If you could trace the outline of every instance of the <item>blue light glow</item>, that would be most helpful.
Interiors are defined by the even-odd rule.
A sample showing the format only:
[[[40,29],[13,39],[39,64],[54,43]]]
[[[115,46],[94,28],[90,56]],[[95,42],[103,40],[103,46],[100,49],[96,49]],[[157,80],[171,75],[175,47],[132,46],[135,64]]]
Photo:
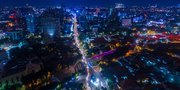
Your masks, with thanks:
[[[76,10],[76,13],[79,13],[79,10]]]
[[[49,28],[48,33],[51,37],[54,36],[54,29],[50,29]]]

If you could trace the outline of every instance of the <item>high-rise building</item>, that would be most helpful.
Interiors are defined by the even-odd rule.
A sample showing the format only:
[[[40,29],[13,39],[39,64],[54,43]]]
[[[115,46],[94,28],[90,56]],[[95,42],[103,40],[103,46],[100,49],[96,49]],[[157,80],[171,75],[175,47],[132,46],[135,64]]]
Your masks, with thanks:
[[[34,33],[35,32],[35,28],[34,15],[33,14],[30,14],[26,15],[27,31],[29,31],[27,32]]]
[[[112,15],[113,11],[113,8],[110,8],[109,11],[109,15]]]
[[[39,18],[40,26],[40,30],[43,36],[44,42],[46,43],[50,43],[54,42],[55,38],[59,38],[61,35],[62,26],[63,22],[63,10],[61,9],[49,9],[45,11],[44,10],[44,14],[43,12],[42,14]]]
[[[19,40],[23,38],[23,31],[21,30],[18,30],[14,31],[6,32],[6,37],[7,37],[11,40]]]

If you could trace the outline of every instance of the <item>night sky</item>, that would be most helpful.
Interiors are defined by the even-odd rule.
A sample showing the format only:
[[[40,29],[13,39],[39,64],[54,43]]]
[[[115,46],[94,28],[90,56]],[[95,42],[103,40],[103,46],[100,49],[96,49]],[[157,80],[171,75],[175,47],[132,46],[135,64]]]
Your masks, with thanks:
[[[84,5],[89,6],[111,6],[115,5],[113,4],[117,2],[124,3],[124,4],[129,6],[132,5],[137,5],[142,6],[153,5],[157,3],[160,6],[170,6],[180,4],[180,0],[0,0],[0,6],[23,6],[27,4],[34,6],[46,7],[47,6],[54,6],[61,5],[62,2],[64,2],[64,5],[67,6],[74,6],[72,7],[81,6],[86,6]]]

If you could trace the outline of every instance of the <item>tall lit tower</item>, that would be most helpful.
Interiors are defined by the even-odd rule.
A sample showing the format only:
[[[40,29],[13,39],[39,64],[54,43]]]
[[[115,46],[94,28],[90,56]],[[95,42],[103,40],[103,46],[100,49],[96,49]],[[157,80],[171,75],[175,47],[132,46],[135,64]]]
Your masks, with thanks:
[[[35,25],[34,20],[34,15],[33,14],[30,14],[26,15],[26,17],[27,29],[30,33],[34,33],[35,31],[35,27],[34,23]]]
[[[45,43],[49,43],[54,42],[54,41],[56,38],[60,38],[62,29],[63,19],[64,18],[63,15],[62,9],[49,9],[45,11],[44,12],[39,18],[40,22],[40,29],[42,33],[43,37]]]

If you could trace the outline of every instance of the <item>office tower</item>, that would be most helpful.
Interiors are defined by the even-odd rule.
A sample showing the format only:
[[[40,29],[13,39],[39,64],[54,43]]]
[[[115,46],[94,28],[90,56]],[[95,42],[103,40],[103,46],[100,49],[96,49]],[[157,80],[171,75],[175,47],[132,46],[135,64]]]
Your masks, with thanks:
[[[30,14],[26,15],[27,31],[29,32],[32,33],[36,32],[35,31],[35,24],[34,15],[33,14]]]
[[[63,13],[62,11],[64,10],[60,9],[47,9],[47,10],[43,12],[43,14],[39,17],[40,25],[40,29],[42,33],[43,37],[45,43],[50,43],[54,42],[55,38],[59,38],[61,35],[62,26],[63,22]]]

